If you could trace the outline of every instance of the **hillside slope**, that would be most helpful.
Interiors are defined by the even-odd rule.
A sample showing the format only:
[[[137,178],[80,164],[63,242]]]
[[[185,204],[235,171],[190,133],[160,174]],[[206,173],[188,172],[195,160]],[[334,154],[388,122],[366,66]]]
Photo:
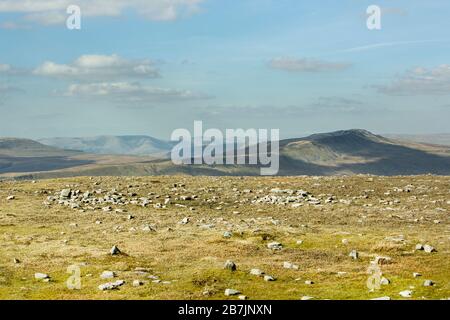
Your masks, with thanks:
[[[406,134],[389,134],[385,135],[386,137],[394,139],[399,140],[410,142],[423,143],[441,145],[450,146],[450,133],[444,133],[440,134],[424,134],[420,135]]]
[[[346,130],[329,133],[315,134],[304,138],[280,140],[280,166],[279,175],[287,176],[304,175],[350,175],[354,174],[395,175],[412,175],[427,174],[450,175],[450,148],[446,146],[412,143],[393,140],[362,130]],[[260,175],[260,168],[255,165],[188,165],[176,166],[166,157],[147,157],[108,155],[94,155],[46,147],[42,150],[38,148],[18,148],[13,145],[10,149],[6,148],[8,156],[2,155],[0,148],[0,176],[28,178],[46,178],[76,176],[137,176],[160,175],[202,175],[219,176]],[[23,154],[24,150],[35,157],[13,156],[15,152]],[[53,152],[54,158],[41,156]],[[121,147],[128,150],[137,145]]]
[[[290,174],[294,173],[326,175],[335,174],[350,174],[367,173],[381,175],[404,175],[431,173],[445,175],[450,174],[450,147],[411,143],[406,143],[389,139],[376,135],[364,130],[345,130],[330,133],[316,134],[300,139],[285,140],[280,142],[280,167],[285,174]]]
[[[64,149],[78,150],[83,152],[96,154],[127,155],[145,155],[164,154],[170,151],[172,147],[171,143],[147,136],[95,136],[97,137],[75,138],[51,138],[37,140],[46,145],[52,146]]]

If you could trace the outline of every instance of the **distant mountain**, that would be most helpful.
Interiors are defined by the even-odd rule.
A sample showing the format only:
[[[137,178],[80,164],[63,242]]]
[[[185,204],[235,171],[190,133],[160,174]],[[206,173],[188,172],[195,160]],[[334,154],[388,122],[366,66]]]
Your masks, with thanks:
[[[164,141],[148,136],[96,136],[98,137],[76,138],[51,138],[38,140],[40,143],[64,149],[77,150],[88,153],[99,154],[124,155],[137,155],[142,156],[147,155],[164,154],[170,151],[173,145],[172,143]]]
[[[45,145],[42,144],[33,140],[14,138],[0,138],[0,174],[5,173],[14,173],[42,171],[62,169],[86,164],[92,162],[88,160],[76,159],[75,158],[81,155],[81,152],[65,150]]]
[[[12,138],[0,138],[0,154],[4,156],[8,155],[13,156],[21,156],[25,157],[30,156],[52,156],[73,155],[78,152],[64,150],[51,146],[45,145],[36,141],[28,139]]]
[[[313,135],[303,138],[280,141],[280,170],[282,174],[310,174],[325,175],[366,173],[380,175],[411,175],[429,173],[446,175],[450,174],[450,147],[396,141],[363,130],[355,129]]]
[[[389,134],[385,135],[386,137],[398,140],[407,141],[411,142],[424,143],[450,146],[450,133],[445,134],[445,133],[441,134],[424,134],[420,135],[408,134]]]
[[[280,168],[279,175],[341,175],[364,174],[387,175],[410,175],[429,174],[450,175],[450,147],[428,144],[400,141],[373,134],[367,131],[355,129],[327,133],[315,134],[307,137],[280,141]],[[45,178],[75,176],[132,176],[185,174],[190,175],[259,175],[261,169],[255,165],[175,165],[166,157],[148,157],[109,155],[96,155],[44,146],[38,142],[26,141],[4,143],[0,151],[0,177],[11,176],[18,178]],[[97,149],[92,147],[96,145],[91,142],[91,149],[82,149],[105,153],[120,152],[147,154],[151,150],[162,150],[168,153],[169,147],[167,143],[150,140],[146,137],[95,139],[98,143]],[[69,144],[70,149],[81,149],[78,144]],[[2,166],[2,161],[9,161],[10,166]]]

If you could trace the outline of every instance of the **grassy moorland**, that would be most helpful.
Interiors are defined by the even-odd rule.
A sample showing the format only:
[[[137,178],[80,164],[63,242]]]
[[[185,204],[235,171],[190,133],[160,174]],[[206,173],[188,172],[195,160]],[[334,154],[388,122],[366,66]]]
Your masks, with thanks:
[[[388,296],[392,299],[406,299],[398,293],[410,289],[413,299],[446,299],[450,297],[450,234],[449,223],[450,201],[450,178],[441,176],[418,176],[380,177],[362,175],[350,177],[189,177],[185,176],[131,177],[87,177],[32,181],[0,181],[0,299],[237,299],[237,296],[225,297],[224,290],[229,288],[238,290],[250,299],[299,299],[305,295],[319,299],[369,299]],[[368,268],[378,255],[382,276],[391,282],[371,291],[367,288]],[[66,285],[67,267],[78,264],[81,272],[81,290],[69,290]],[[124,279],[124,284],[116,289],[100,291],[98,285]],[[273,282],[249,273],[255,267],[276,278]],[[415,250],[418,243],[435,247],[436,253]],[[224,270],[225,260],[231,260],[238,266],[236,271]],[[115,272],[115,279],[103,279],[99,276],[106,270]],[[266,246],[272,242],[282,243],[282,250],[272,250]],[[45,273],[50,277],[48,281],[35,279],[35,273]],[[110,249],[115,244],[123,253],[111,256]],[[284,268],[284,261],[298,266],[298,270]],[[358,252],[357,260],[348,256],[353,249]],[[71,189],[68,198],[60,193],[63,189]],[[425,280],[433,280],[434,286],[423,286]],[[141,285],[133,287],[133,280],[141,280]],[[223,237],[226,231],[231,231],[231,237]],[[309,279],[314,284],[304,284]]]

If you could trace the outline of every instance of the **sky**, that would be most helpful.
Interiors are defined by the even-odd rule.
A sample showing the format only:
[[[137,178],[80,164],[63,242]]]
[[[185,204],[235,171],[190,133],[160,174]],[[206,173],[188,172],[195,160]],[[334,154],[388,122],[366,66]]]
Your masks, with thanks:
[[[420,134],[450,133],[450,2],[446,0],[389,0],[323,0],[319,1],[275,0],[0,0],[0,136],[33,138],[108,135],[148,135],[168,140],[173,130],[181,128],[193,129],[193,120],[202,120],[204,128],[234,129],[240,128],[280,129],[281,138],[302,136],[306,134],[354,128],[366,129],[376,133],[399,133]],[[367,7],[374,4],[381,8],[381,30],[367,29]],[[81,11],[81,29],[69,30],[66,25],[68,5],[77,5]]]

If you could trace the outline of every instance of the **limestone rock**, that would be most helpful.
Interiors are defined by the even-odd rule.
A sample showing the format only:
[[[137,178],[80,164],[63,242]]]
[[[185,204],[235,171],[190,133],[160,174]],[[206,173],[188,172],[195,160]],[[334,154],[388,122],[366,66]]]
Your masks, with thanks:
[[[350,257],[355,260],[357,260],[359,256],[359,254],[356,250],[352,250],[349,255],[349,257]]]
[[[126,282],[123,280],[118,280],[114,282],[111,282],[99,285],[98,288],[99,290],[104,291],[109,290],[113,290],[118,288],[124,284]]]
[[[276,250],[281,250],[283,247],[281,243],[276,242],[272,242],[267,245],[267,246],[269,249]]]
[[[273,276],[267,275],[264,276],[264,281],[271,282],[269,281],[274,281],[276,280]]]
[[[229,260],[227,260],[224,265],[224,269],[230,270],[231,271],[235,271],[237,269],[236,265],[233,261]]]
[[[47,274],[43,273],[35,273],[35,276],[34,274],[35,279],[39,280],[43,280],[48,279],[51,277]]]
[[[423,284],[423,286],[427,287],[434,286],[434,282],[431,280],[425,280]]]
[[[121,250],[115,245],[111,248],[110,253],[112,255],[117,255],[121,254]]]
[[[115,272],[111,271],[103,271],[101,275],[100,274],[100,278],[105,279],[111,279],[115,277]]]
[[[250,272],[251,275],[259,276],[263,276],[264,274],[264,272],[262,270],[254,268],[255,269],[251,269]]]
[[[401,296],[405,298],[411,298],[412,296],[412,291],[410,290],[405,290],[403,291],[402,291],[398,294]]]
[[[228,289],[230,288],[226,289],[224,293],[226,297],[227,296],[230,296],[239,295],[241,292],[237,290],[233,289]]]

